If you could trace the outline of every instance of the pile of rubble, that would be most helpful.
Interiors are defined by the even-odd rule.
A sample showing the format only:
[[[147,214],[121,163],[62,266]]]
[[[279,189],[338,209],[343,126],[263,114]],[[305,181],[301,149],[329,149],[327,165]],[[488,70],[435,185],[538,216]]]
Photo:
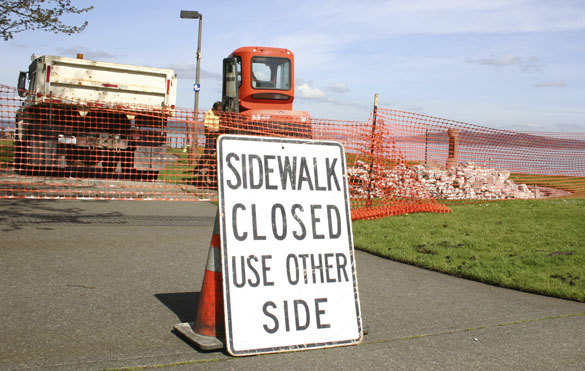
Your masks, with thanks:
[[[412,169],[415,173],[418,180],[430,191],[434,198],[445,199],[526,199],[539,197],[534,192],[530,190],[526,184],[516,184],[509,179],[510,171],[482,168],[472,163],[462,163],[458,165],[445,170],[434,168],[430,168],[420,165],[415,165]]]
[[[436,168],[417,165],[410,167],[400,164],[390,169],[387,169],[375,164],[370,172],[370,165],[358,160],[354,167],[347,169],[350,180],[350,191],[353,197],[365,197],[418,198],[427,199],[431,197],[436,199],[453,200],[490,200],[513,199],[531,199],[540,197],[538,190],[532,191],[524,184],[516,184],[509,179],[510,171],[482,168],[472,163],[462,163],[447,169]],[[373,179],[370,183],[370,174]]]

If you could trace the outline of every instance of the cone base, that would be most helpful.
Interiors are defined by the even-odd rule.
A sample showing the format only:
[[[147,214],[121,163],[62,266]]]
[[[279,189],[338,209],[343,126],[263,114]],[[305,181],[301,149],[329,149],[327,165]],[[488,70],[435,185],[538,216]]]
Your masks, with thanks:
[[[224,348],[224,343],[219,339],[217,337],[201,335],[194,332],[193,330],[194,322],[190,322],[188,323],[181,323],[174,326],[174,328],[177,332],[183,336],[190,342],[195,345],[199,348],[203,350],[216,350]]]

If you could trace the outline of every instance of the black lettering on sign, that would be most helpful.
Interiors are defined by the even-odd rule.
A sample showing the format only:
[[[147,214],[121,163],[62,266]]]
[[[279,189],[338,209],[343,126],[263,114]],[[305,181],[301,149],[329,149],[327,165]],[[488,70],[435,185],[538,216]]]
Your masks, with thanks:
[[[320,308],[320,304],[322,303],[326,303],[328,299],[324,298],[317,298],[319,299],[315,299],[315,310],[316,316],[315,314],[316,320],[316,324],[318,329],[329,328],[332,326],[329,324],[322,324],[321,321],[321,315],[325,314],[325,310],[321,310]]]
[[[228,168],[232,171],[235,177],[235,183],[234,183],[230,180],[226,181],[229,188],[234,189],[238,189],[242,184],[241,178],[239,173],[235,167],[232,163],[232,160],[235,158],[236,161],[240,161],[238,155],[233,153],[229,153],[226,157],[226,160]]]
[[[267,190],[276,190],[278,185],[274,185],[270,184],[270,176],[274,171],[274,170],[270,165],[269,160],[275,160],[277,156],[271,155],[268,155],[264,156],[264,173],[265,179],[264,183]]]
[[[314,179],[315,187],[317,191],[323,191],[327,190],[327,188],[323,186],[319,186],[318,168],[317,163],[317,157],[316,159],[314,156],[313,161]]]
[[[305,213],[304,207],[299,204],[294,204],[289,208],[280,203],[272,204],[269,215],[266,211],[260,211],[255,203],[249,206],[237,202],[232,208],[231,219],[233,237],[240,242],[247,239],[249,235],[256,241],[267,241],[266,228],[270,228],[274,237],[278,242],[288,239],[289,225],[292,236],[297,240],[303,240],[308,236],[316,240],[340,238],[342,232],[341,213],[337,206],[316,204],[309,205],[310,212]],[[242,225],[242,221],[251,220],[251,230],[246,230]],[[294,221],[290,226],[288,220]],[[270,222],[270,227],[266,223]],[[311,228],[310,232],[306,229]]]
[[[333,267],[333,265],[329,263],[329,258],[333,258],[335,254],[331,253],[325,253],[324,256],[325,268],[325,272],[326,282],[329,283],[336,282],[336,280],[330,276],[330,269],[334,268]]]
[[[263,172],[262,159],[257,155],[251,154],[248,156],[249,166],[249,175],[250,189],[261,189],[263,185],[264,175],[263,177],[264,170]],[[257,173],[257,176],[254,174]]]
[[[286,267],[288,282],[292,285],[296,285],[299,281],[300,275],[298,262],[297,257],[293,254],[289,254],[286,259]],[[294,267],[290,265],[294,263]],[[294,274],[294,280],[293,278],[292,274],[293,276]]]
[[[341,217],[340,213],[338,209],[335,205],[327,205],[328,226],[329,228],[329,238],[331,239],[335,239],[340,237],[341,231]],[[332,213],[333,211],[335,214],[335,223],[333,223]],[[335,224],[336,228],[336,232],[333,232],[333,228]]]
[[[281,186],[283,190],[287,190],[287,184],[290,184],[292,190],[296,190],[296,186],[297,184],[296,180],[297,164],[297,159],[295,155],[292,161],[292,166],[289,156],[284,157],[284,164],[282,157],[278,155],[277,161],[278,159],[278,164],[281,181]]]
[[[308,183],[309,190],[313,191],[313,185],[310,176],[309,169],[307,163],[306,158],[302,157],[300,162],[300,166],[298,180],[297,190],[302,190],[303,184],[304,182]]]
[[[337,280],[341,282],[341,273],[343,273],[346,282],[350,281],[349,280],[346,269],[347,263],[347,257],[342,253],[336,253],[337,273]]]
[[[278,204],[273,205],[271,215],[273,235],[277,240],[281,241],[285,239],[287,234],[287,220],[285,210],[283,204]],[[278,231],[278,225],[280,225],[282,231],[280,234]],[[280,223],[276,220],[279,219]]]
[[[273,326],[271,327],[265,324],[263,326],[264,330],[270,334],[272,334],[279,330],[279,325],[278,318],[273,314],[268,311],[268,307],[272,307],[273,309],[277,308],[275,303],[271,301],[267,301],[263,306],[263,313],[273,321]]]
[[[260,259],[255,255],[249,255],[248,257],[242,256],[239,257],[239,264],[236,256],[232,256],[232,278],[234,286],[238,288],[242,288],[247,284],[251,287],[255,288],[261,285],[265,286],[273,286],[274,282],[269,280],[268,273],[271,269],[268,263],[271,258],[272,260],[272,255],[262,255]],[[261,279],[258,268],[262,270],[262,279]],[[261,259],[261,268],[257,266]],[[246,277],[250,277],[247,280]]]
[[[291,253],[286,258],[286,262],[285,266],[287,273],[288,283],[292,285],[296,285],[300,283],[309,284],[331,283],[342,282],[342,281],[349,282],[348,269],[347,263],[348,263],[347,257],[342,253],[308,254],[300,254],[296,255]],[[303,278],[301,283],[301,274]],[[308,280],[311,276],[312,280]],[[312,274],[309,276],[308,272]]]
[[[289,302],[285,301],[283,303],[284,310],[284,314],[285,328],[286,332],[290,332],[290,323],[289,318],[288,303]]]
[[[304,283],[307,284],[308,284],[308,275],[307,262],[307,258],[310,256],[307,254],[299,254],[300,259],[301,258],[303,265],[302,272],[303,270]]]
[[[310,171],[307,157],[266,155],[246,154],[239,155],[231,152],[226,155],[226,165],[234,179],[228,179],[226,183],[230,189],[250,189],[257,190],[264,189],[269,190],[286,189],[295,190],[310,190],[322,191],[341,190],[340,182],[336,170],[338,158],[325,158],[320,162],[318,157],[312,157],[313,172]],[[281,181],[277,184],[270,181],[276,170]],[[325,173],[326,186],[323,179],[318,176]]]
[[[318,263],[317,265],[314,258],[315,256],[316,255],[312,254],[310,255],[311,265],[311,269],[312,273],[313,283],[317,283],[316,276],[317,271],[320,275],[320,279],[319,283],[323,283],[324,281],[323,267],[322,256],[321,254],[317,254],[318,258]]]
[[[294,331],[306,331],[313,323],[311,319],[313,316],[315,320],[313,326],[317,329],[326,329],[331,327],[331,324],[325,323],[323,317],[327,311],[321,306],[327,303],[327,298],[316,298],[314,301],[314,307],[312,307],[304,300],[300,299],[288,300],[284,300],[282,304],[282,312],[278,307],[276,303],[272,301],[265,302],[262,308],[263,313],[269,321],[269,323],[264,323],[263,327],[266,332],[270,334],[276,333],[280,328],[280,317],[284,322],[284,329],[287,333],[291,331],[291,316],[294,316]]]
[[[297,231],[293,231],[293,236],[298,240],[303,240],[306,236],[306,229],[304,224],[298,214],[297,211],[303,212],[304,211],[303,207],[299,204],[294,204],[291,209],[293,217],[297,222],[298,224],[301,229],[299,234]]]
[[[245,155],[242,155],[241,162],[242,160],[242,167],[241,165],[242,173],[242,180],[243,188],[246,189],[248,188],[247,183],[247,164]]]
[[[266,236],[259,235],[258,232],[258,227],[256,211],[256,206],[254,203],[251,208],[252,208],[252,219],[253,235],[253,239],[256,240],[266,240]]]
[[[316,211],[317,210],[322,208],[322,205],[312,205],[310,206],[311,214],[312,229],[313,235],[313,239],[323,239],[326,237],[325,236],[321,234],[317,234],[317,224],[322,220],[315,215]]]
[[[232,255],[232,269],[233,283],[237,288],[241,288],[244,287],[246,282],[244,265],[245,257],[241,255],[241,270],[240,268],[241,276],[241,280],[239,283],[238,280],[236,257]]]
[[[242,234],[239,234],[238,228],[237,215],[237,210],[246,210],[245,206],[240,203],[238,203],[233,206],[232,213],[232,226],[234,237],[239,241],[244,241],[247,237],[247,232],[243,232]]]
[[[329,162],[330,158],[326,158],[326,166],[327,178],[328,190],[332,190],[332,182],[331,184],[332,178],[335,183],[338,192],[339,191],[341,190],[338,179],[337,178],[337,174],[335,171],[335,165],[338,159],[334,158],[332,163]]]
[[[298,300],[294,300],[294,308],[295,320],[296,330],[299,331],[305,330],[309,327],[310,323],[310,315],[309,308],[305,301],[300,299]],[[304,310],[305,323],[301,325],[300,322],[299,306],[302,306]]]
[[[270,268],[267,264],[267,260],[272,259],[272,255],[262,255],[262,263],[263,281],[263,285],[266,286],[273,286],[274,282],[268,280],[267,274],[270,269]]]
[[[257,270],[255,268],[252,263],[252,261],[257,262],[258,262],[258,258],[254,255],[250,255],[247,259],[247,265],[249,269],[253,274],[255,277],[255,282],[250,279],[248,279],[248,284],[252,287],[258,287],[260,284],[260,277]]]

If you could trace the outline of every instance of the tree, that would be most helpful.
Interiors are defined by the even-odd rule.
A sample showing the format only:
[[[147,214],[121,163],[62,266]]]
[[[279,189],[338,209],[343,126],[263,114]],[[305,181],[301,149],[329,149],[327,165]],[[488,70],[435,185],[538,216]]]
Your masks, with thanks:
[[[70,26],[63,23],[60,19],[65,13],[74,14],[79,14],[87,12],[93,9],[93,6],[85,8],[78,8],[71,5],[71,0],[2,0],[0,3],[0,36],[6,41],[14,38],[14,34],[27,30],[34,30],[38,29],[50,32],[59,33],[64,33],[68,35],[82,32],[86,27],[88,23],[86,20],[81,26]]]

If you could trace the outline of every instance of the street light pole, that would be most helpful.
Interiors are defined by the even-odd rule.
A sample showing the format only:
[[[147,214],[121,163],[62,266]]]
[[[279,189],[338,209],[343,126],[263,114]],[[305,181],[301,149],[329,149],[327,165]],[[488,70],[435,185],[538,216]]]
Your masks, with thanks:
[[[202,22],[202,15],[200,12],[196,11],[181,10],[180,14],[180,18],[187,19],[199,19],[198,30],[198,40],[196,58],[196,78],[194,90],[195,90],[194,107],[194,116],[197,117],[198,113],[199,101],[200,79],[200,70],[201,48]]]
[[[199,102],[200,79],[200,70],[201,50],[201,46],[202,24],[202,16],[200,12],[200,14],[198,27],[198,35],[197,54],[196,59],[197,57],[196,70],[196,84],[197,88],[195,92],[195,103],[194,108],[196,112],[198,112]]]
[[[194,118],[193,122],[188,123],[188,141],[189,145],[187,146],[189,154],[188,155],[189,161],[191,166],[194,166],[195,162],[194,141],[194,122],[198,120],[199,93],[200,87],[200,70],[201,48],[202,20],[202,14],[197,11],[181,10],[180,14],[180,18],[185,19],[199,19],[197,52],[196,57],[196,79],[194,88],[195,92],[194,103],[194,110],[193,114]]]

